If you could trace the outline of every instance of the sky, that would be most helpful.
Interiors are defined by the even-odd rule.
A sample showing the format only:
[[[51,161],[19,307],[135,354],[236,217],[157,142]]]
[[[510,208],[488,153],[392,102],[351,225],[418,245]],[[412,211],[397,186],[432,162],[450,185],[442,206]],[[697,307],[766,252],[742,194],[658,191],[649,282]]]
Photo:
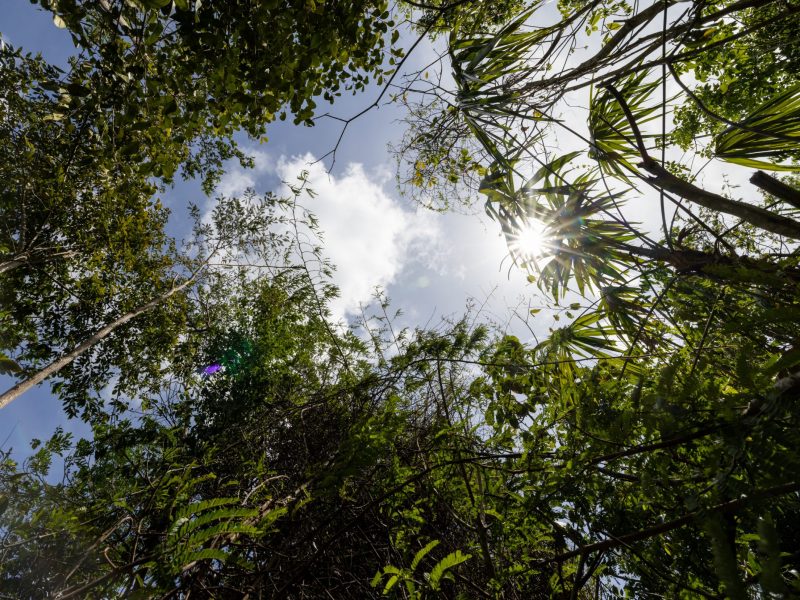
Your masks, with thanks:
[[[537,288],[526,281],[526,274],[512,265],[499,226],[484,215],[480,205],[471,214],[437,213],[416,206],[397,189],[395,159],[387,147],[400,140],[403,130],[401,107],[383,103],[351,123],[337,148],[335,164],[329,155],[341,131],[341,123],[334,119],[319,118],[315,127],[295,126],[288,121],[272,124],[267,131],[269,142],[262,144],[240,135],[239,144],[254,158],[255,166],[249,170],[231,162],[215,193],[219,195],[236,195],[250,188],[261,194],[289,195],[285,183],[294,181],[303,170],[308,172],[308,186],[317,194],[303,204],[318,217],[323,236],[325,256],[336,266],[334,281],[340,288],[340,295],[331,306],[335,320],[345,323],[356,318],[380,288],[391,300],[391,309],[402,313],[395,325],[402,327],[436,326],[443,318],[459,318],[468,306],[479,307],[480,317],[528,342],[547,334],[548,328],[556,326],[552,312],[543,311],[532,317],[528,310],[545,306]],[[49,393],[46,383],[0,411],[0,448],[14,447],[14,457],[26,456],[31,437],[47,438],[58,424],[80,436],[89,431],[80,421],[67,421],[59,404]],[[4,0],[0,32],[7,42],[31,52],[40,52],[50,61],[63,66],[73,47],[68,33],[55,27],[49,15],[27,0]],[[197,182],[179,182],[165,193],[164,202],[172,211],[169,232],[179,238],[189,232],[187,205],[191,202],[210,210],[214,199],[204,197]],[[661,225],[657,194],[646,192],[626,204],[626,215],[654,233]],[[716,192],[726,184],[746,189],[745,170],[716,162],[708,165],[697,182]],[[329,111],[339,118],[350,118],[376,100],[381,90],[374,86],[359,95],[342,97]],[[431,63],[437,56],[433,46],[422,43],[409,58],[405,67],[410,72]],[[556,150],[561,153],[584,148],[584,143],[560,134]],[[569,108],[563,118],[585,121],[585,111]],[[0,376],[0,385],[10,387],[11,379]],[[586,101],[576,99],[566,105],[579,106]],[[578,53],[569,60],[581,60]]]
[[[333,149],[342,125],[333,119],[321,119],[313,129],[280,121],[269,128],[266,145],[243,137],[239,140],[255,160],[255,168],[246,170],[232,163],[215,193],[232,196],[252,187],[257,193],[288,194],[284,182],[293,182],[302,171],[308,171],[309,185],[317,195],[303,204],[318,217],[324,240],[325,254],[336,267],[334,282],[340,287],[340,296],[331,307],[335,319],[346,322],[359,315],[380,288],[391,300],[391,311],[401,311],[397,326],[413,327],[438,324],[442,318],[459,318],[470,304],[480,308],[480,317],[510,330],[527,342],[532,337],[528,324],[539,336],[553,323],[542,317],[536,322],[524,324],[529,305],[537,307],[536,288],[527,283],[525,273],[511,266],[499,227],[483,215],[479,206],[473,215],[437,213],[417,207],[399,193],[395,180],[396,165],[387,145],[400,139],[403,131],[399,106],[383,105],[352,122],[337,151],[335,164],[317,160]],[[0,411],[0,449],[14,448],[12,456],[18,460],[29,454],[29,440],[34,437],[46,439],[58,425],[78,436],[87,435],[89,429],[79,421],[67,421],[59,402],[51,396],[46,383]],[[72,49],[70,35],[54,26],[49,15],[26,0],[4,0],[0,31],[5,41],[63,66]],[[210,207],[214,199],[204,198],[196,182],[180,182],[166,192],[165,203],[174,211],[169,229],[178,237],[188,230],[188,202]],[[373,102],[381,90],[374,87],[355,97],[343,97],[330,111],[347,119]],[[421,45],[408,61],[408,68],[424,66],[435,57],[432,47]],[[4,390],[12,383],[9,377],[0,377]]]

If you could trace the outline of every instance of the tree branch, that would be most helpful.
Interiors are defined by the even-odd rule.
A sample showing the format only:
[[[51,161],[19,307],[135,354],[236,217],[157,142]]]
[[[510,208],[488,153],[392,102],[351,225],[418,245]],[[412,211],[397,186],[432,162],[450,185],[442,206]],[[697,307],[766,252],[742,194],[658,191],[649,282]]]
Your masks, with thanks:
[[[655,176],[644,180],[657,188],[671,192],[689,201],[714,211],[735,216],[761,229],[795,239],[800,239],[800,223],[790,218],[775,214],[763,208],[740,201],[729,199],[701,188],[674,175],[652,158],[647,150],[644,140],[633,115],[624,97],[612,84],[604,84],[603,88],[609,91],[620,105],[632,130],[642,162],[638,165]]]
[[[800,490],[800,483],[794,481],[762,490],[757,490],[749,495],[715,505],[709,508],[695,511],[673,520],[635,532],[625,534],[583,546],[537,562],[536,566],[542,566],[554,563],[560,563],[575,557],[598,551],[604,551],[621,546],[656,537],[689,524],[709,512],[734,512],[740,509],[753,500],[760,500],[788,494]]]

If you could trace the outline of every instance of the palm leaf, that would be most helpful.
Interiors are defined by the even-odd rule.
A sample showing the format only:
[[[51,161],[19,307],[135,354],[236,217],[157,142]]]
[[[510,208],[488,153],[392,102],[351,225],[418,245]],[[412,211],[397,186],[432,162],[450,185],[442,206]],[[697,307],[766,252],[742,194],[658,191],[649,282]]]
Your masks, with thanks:
[[[800,153],[800,83],[775,95],[743,120],[740,125],[747,128],[731,126],[718,135],[715,141],[715,155],[726,161],[750,167],[786,171],[800,171],[800,165],[787,165],[780,162],[791,158],[796,159]]]
[[[634,133],[629,120],[619,103],[607,90],[603,89],[598,93],[592,93],[590,99],[589,126],[593,147],[589,154],[590,158],[594,158],[604,173],[617,178],[632,186],[628,175],[636,170],[634,165],[641,157],[635,143]],[[659,105],[648,106],[644,104],[658,85],[658,81],[645,82],[648,71],[643,71],[627,78],[619,88],[619,92],[625,99],[638,126],[656,118]]]

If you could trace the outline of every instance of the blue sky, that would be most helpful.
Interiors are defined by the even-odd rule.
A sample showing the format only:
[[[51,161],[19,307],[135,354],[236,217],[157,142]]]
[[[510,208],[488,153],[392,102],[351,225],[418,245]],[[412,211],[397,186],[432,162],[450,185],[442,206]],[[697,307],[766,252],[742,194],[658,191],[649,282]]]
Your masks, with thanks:
[[[403,110],[397,105],[382,105],[352,122],[338,150],[335,165],[316,161],[332,149],[341,130],[338,121],[322,118],[314,128],[293,126],[290,122],[277,122],[268,128],[269,143],[261,144],[242,136],[239,142],[255,158],[256,168],[247,171],[232,163],[216,192],[231,195],[252,187],[257,192],[287,194],[282,181],[293,181],[302,170],[309,170],[310,186],[318,195],[305,205],[318,216],[324,235],[326,256],[338,267],[334,278],[342,293],[333,306],[334,315],[341,320],[349,320],[371,299],[376,286],[384,290],[392,300],[392,308],[403,311],[399,326],[437,325],[441,318],[462,316],[468,303],[481,307],[481,317],[509,330],[526,342],[546,334],[549,327],[557,326],[550,311],[542,311],[533,320],[527,310],[544,306],[537,288],[526,282],[526,274],[512,267],[498,225],[488,220],[478,205],[473,215],[435,213],[418,208],[400,194],[395,183],[395,161],[386,146],[401,139]],[[14,447],[17,458],[27,454],[30,437],[46,438],[58,424],[79,435],[87,430],[81,422],[66,420],[59,404],[49,394],[46,384],[24,396],[0,412],[0,442],[3,448]],[[4,0],[0,32],[7,41],[30,52],[41,52],[48,61],[63,65],[73,48],[69,34],[55,27],[49,15],[26,0]],[[179,237],[188,231],[186,206],[191,202],[209,208],[214,198],[205,198],[196,182],[180,182],[166,192],[165,202],[173,210],[170,232]],[[715,161],[704,165],[696,182],[712,190],[749,189],[746,184],[747,170]],[[660,231],[661,221],[657,194],[647,190],[626,202],[626,216],[652,232]],[[381,90],[374,86],[358,96],[342,97],[329,111],[336,116],[347,119],[373,103]],[[585,98],[570,96],[560,116],[575,125],[585,121]],[[404,65],[409,72],[423,67],[437,58],[433,47],[422,43]],[[553,138],[555,153],[585,148],[586,144],[559,131]],[[10,385],[10,378],[0,378],[0,384]]]
[[[396,165],[386,146],[402,136],[401,109],[391,104],[367,113],[350,126],[339,148],[334,167],[328,174],[329,163],[313,162],[331,150],[340,131],[338,122],[327,118],[311,129],[280,121],[268,129],[269,142],[261,145],[242,136],[241,142],[256,159],[256,168],[247,171],[233,163],[216,191],[232,195],[250,187],[259,192],[286,192],[281,182],[293,180],[302,170],[308,170],[316,198],[305,205],[319,217],[328,258],[337,265],[335,280],[341,289],[341,297],[333,305],[334,315],[343,320],[352,318],[380,286],[391,297],[393,309],[402,309],[401,326],[435,325],[442,317],[462,315],[469,301],[483,307],[481,317],[509,327],[522,338],[532,337],[524,323],[514,315],[526,316],[528,303],[537,307],[536,289],[525,282],[525,274],[509,267],[506,249],[497,226],[481,215],[439,214],[416,207],[398,193],[394,177]],[[27,455],[31,437],[47,438],[58,425],[81,436],[88,429],[79,421],[68,421],[45,384],[0,411],[0,442],[3,448],[13,447],[16,459]],[[25,0],[5,1],[0,31],[6,41],[62,66],[73,48],[68,33],[55,27],[49,15]],[[214,199],[205,199],[195,182],[181,182],[165,194],[173,213],[171,228],[178,236],[185,230],[185,206],[191,201],[208,207]],[[380,90],[373,87],[356,97],[343,97],[330,111],[339,117],[350,117],[374,101]],[[421,46],[409,60],[409,68],[426,64],[435,56],[431,47]],[[552,321],[541,317],[535,324],[537,334],[544,333]],[[10,378],[0,378],[6,388]]]

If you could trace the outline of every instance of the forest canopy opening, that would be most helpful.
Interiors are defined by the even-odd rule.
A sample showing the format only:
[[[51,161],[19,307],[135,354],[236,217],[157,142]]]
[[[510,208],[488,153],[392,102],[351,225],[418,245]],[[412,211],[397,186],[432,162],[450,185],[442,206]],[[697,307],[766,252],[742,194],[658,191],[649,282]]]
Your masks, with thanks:
[[[9,386],[0,399],[0,416],[46,386],[63,407],[62,426],[23,456],[0,448],[0,591],[12,598],[462,598],[595,600],[617,598],[788,598],[800,595],[800,106],[800,5],[795,0],[486,2],[481,0],[430,2],[338,1],[40,0],[34,4],[70,35],[74,53],[65,69],[12,44],[0,46],[0,373]],[[351,134],[372,153],[360,121],[389,102],[405,111],[402,139],[395,144],[399,188],[419,205],[445,212],[482,205],[530,284],[525,303],[488,319],[477,305],[464,316],[428,320],[432,306],[413,306],[409,322],[383,292],[348,323],[335,323],[331,309],[338,292],[307,173],[281,187],[286,193],[256,193],[254,178],[237,193],[214,195],[226,173],[254,166],[241,140],[286,144],[296,133],[275,122],[340,125],[330,139],[329,169]],[[363,108],[347,119],[316,105],[342,102],[343,93],[366,94]],[[402,237],[441,276],[445,272],[418,237]],[[431,281],[414,271],[401,285],[421,292]],[[92,434],[78,441],[64,429],[80,419]],[[172,209],[186,214],[180,235],[169,229]],[[460,263],[458,274],[475,278],[477,259]],[[453,256],[473,240],[453,238]],[[366,224],[355,219],[345,227],[350,236]],[[361,248],[365,261],[378,252],[375,244]],[[193,181],[201,201],[188,198]]]

